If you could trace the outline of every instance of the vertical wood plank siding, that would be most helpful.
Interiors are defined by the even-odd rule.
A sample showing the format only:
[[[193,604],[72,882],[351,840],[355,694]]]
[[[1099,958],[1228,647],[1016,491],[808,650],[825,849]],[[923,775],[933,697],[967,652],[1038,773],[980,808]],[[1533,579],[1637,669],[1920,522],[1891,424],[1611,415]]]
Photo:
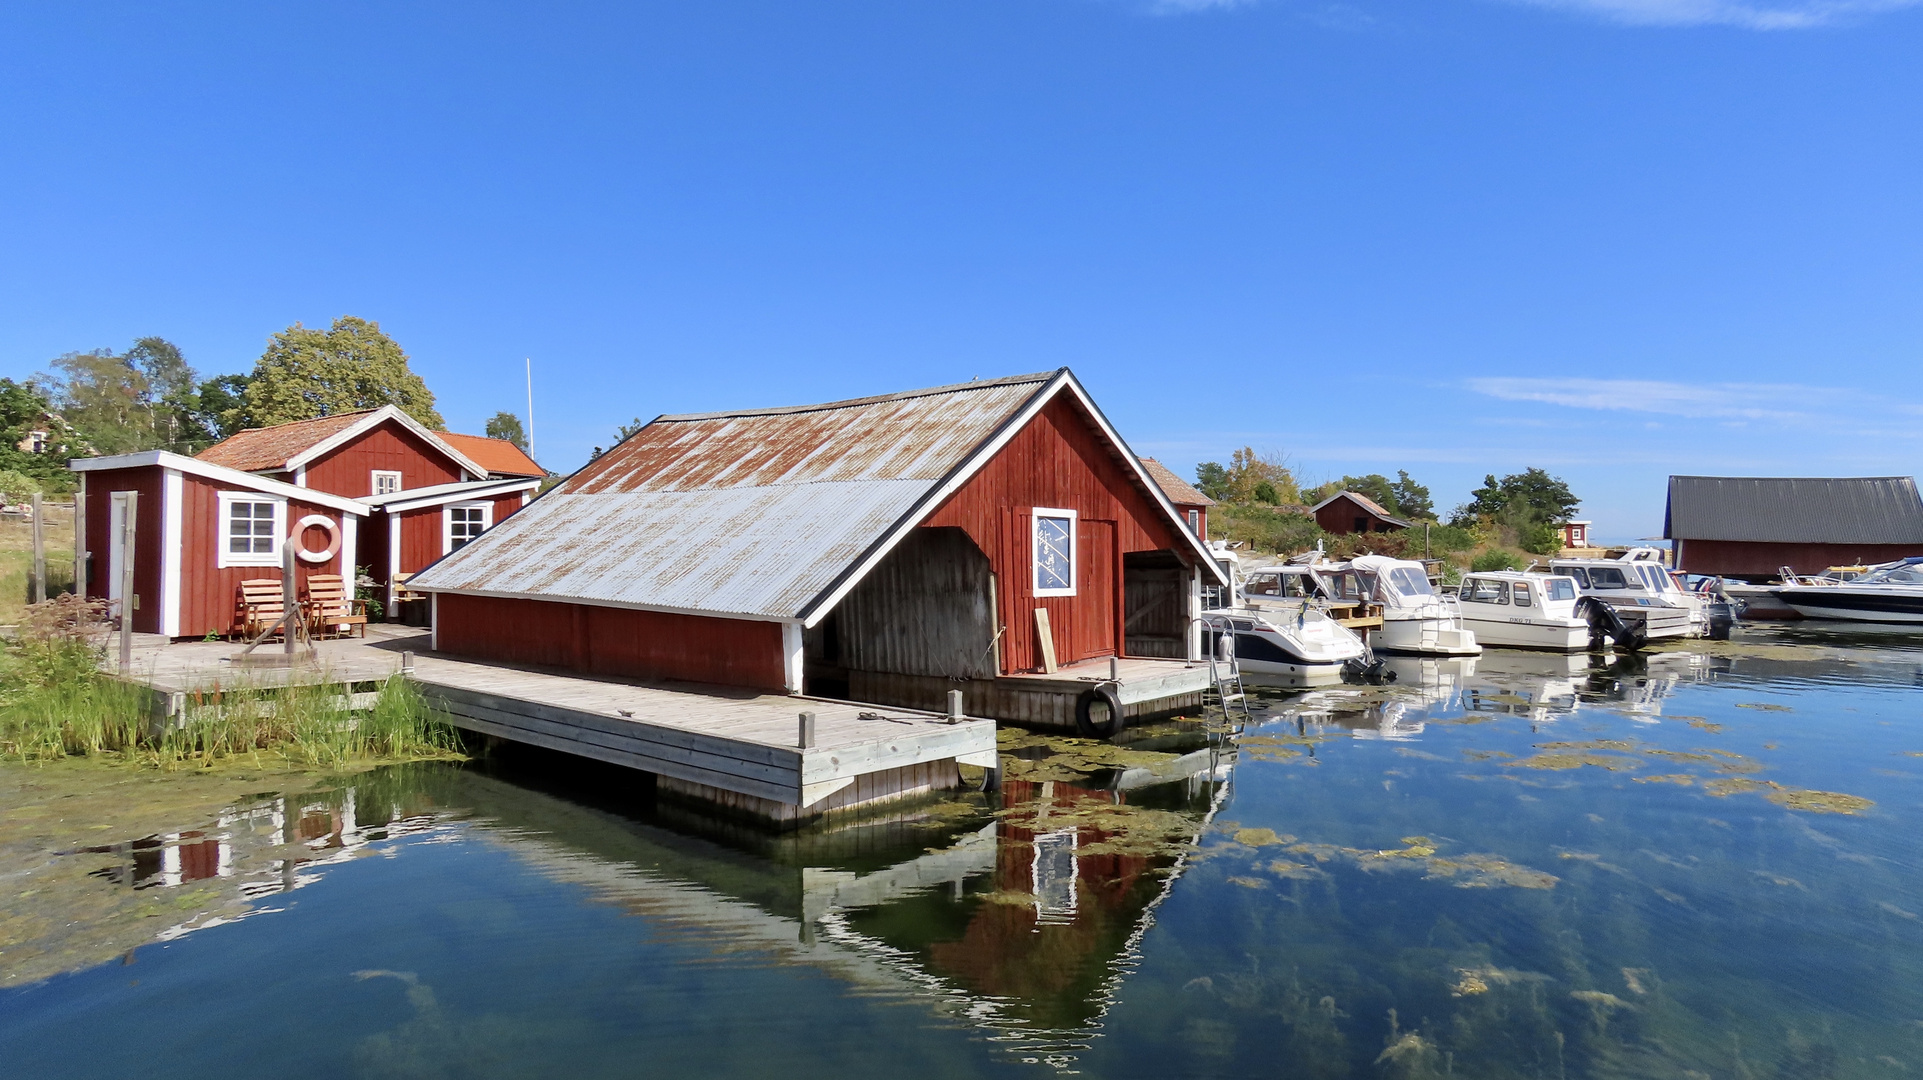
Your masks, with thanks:
[[[866,671],[962,678],[993,678],[995,661],[989,650],[994,633],[989,561],[964,531],[954,528],[915,529],[828,617],[836,622],[833,638],[838,655],[818,657],[825,663]]]
[[[375,469],[401,472],[403,490],[456,482],[463,479],[461,469],[429,444],[390,420],[308,465],[306,471],[306,487],[350,498],[364,498],[372,495],[372,473]]]
[[[1681,569],[1695,574],[1757,577],[1774,580],[1784,565],[1801,574],[1817,574],[1833,565],[1871,565],[1923,554],[1923,544],[1840,544],[1728,541],[1686,539],[1680,541],[1679,564]]]
[[[1110,451],[1079,403],[1064,394],[1045,407],[982,469],[923,523],[931,525],[963,528],[988,557],[997,577],[997,596],[1004,627],[1002,662],[1006,671],[1031,671],[1041,666],[1032,610],[1047,607],[1061,663],[1123,652],[1120,606],[1122,558],[1130,552],[1160,549],[1181,550],[1175,526],[1136,484],[1128,469]],[[1030,550],[1032,507],[1074,508],[1081,519],[1077,596],[1035,598]]]
[[[520,599],[444,594],[439,598],[439,650],[464,657],[546,666],[619,677],[697,681],[783,692],[785,685],[781,624]]]

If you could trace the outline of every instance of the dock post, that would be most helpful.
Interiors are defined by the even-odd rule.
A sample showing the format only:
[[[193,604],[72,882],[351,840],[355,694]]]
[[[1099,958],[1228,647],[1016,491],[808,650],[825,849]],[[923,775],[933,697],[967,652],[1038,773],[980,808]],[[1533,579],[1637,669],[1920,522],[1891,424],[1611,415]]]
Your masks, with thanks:
[[[119,493],[124,499],[121,542],[122,552],[122,573],[120,605],[119,652],[119,670],[122,675],[130,674],[132,669],[132,614],[137,606],[138,599],[135,593],[135,556],[138,491]]]
[[[415,668],[415,653],[410,650],[403,650],[401,654],[400,672],[404,676],[412,678]]]
[[[1119,684],[1121,680],[1120,665],[1119,657],[1111,656],[1109,662],[1109,677],[1110,681]]]
[[[816,744],[816,714],[811,711],[804,711],[799,713],[798,736],[798,746],[802,749],[812,749]]]
[[[43,507],[42,494],[37,491],[32,494],[32,546],[33,602],[37,604],[47,600],[46,583],[46,570],[43,525],[42,521]]]
[[[963,691],[951,689],[947,693],[947,710],[946,721],[950,724],[960,723],[965,717],[963,706]]]

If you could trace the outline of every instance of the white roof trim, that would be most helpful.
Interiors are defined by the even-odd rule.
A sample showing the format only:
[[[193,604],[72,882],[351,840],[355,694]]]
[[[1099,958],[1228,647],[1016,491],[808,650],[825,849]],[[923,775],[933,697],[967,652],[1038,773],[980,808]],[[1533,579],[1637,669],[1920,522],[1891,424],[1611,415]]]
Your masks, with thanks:
[[[362,502],[309,489],[254,474],[159,450],[103,457],[71,459],[69,469],[81,473],[106,470],[158,466],[247,489],[276,495],[365,517],[371,509]]]
[[[887,535],[829,588],[802,608],[798,614],[804,626],[812,628],[834,608],[866,575],[938,506],[976,474],[1066,386],[1071,389],[1109,441],[1120,452],[1147,493],[1163,511],[1169,524],[1187,541],[1197,560],[1222,585],[1230,584],[1211,554],[1187,527],[1186,523],[1066,366],[1061,369],[989,438],[937,485],[921,497]]]
[[[505,494],[538,488],[542,481],[532,478],[521,479],[472,481],[407,490],[360,500],[367,505],[392,512],[400,512],[485,495]]]
[[[488,471],[441,439],[433,432],[395,405],[386,405],[372,412],[353,424],[290,458],[284,465],[285,470],[295,470],[344,445],[387,420],[395,420],[439,450],[474,476],[487,477]]]

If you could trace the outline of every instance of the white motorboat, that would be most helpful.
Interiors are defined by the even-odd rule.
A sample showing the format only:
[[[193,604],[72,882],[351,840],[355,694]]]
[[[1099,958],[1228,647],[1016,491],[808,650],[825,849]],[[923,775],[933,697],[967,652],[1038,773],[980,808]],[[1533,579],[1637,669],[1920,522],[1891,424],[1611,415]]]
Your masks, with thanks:
[[[1620,559],[1555,559],[1550,562],[1551,573],[1574,579],[1582,596],[1592,596],[1612,607],[1625,622],[1640,623],[1648,640],[1706,635],[1709,630],[1706,601],[1682,589],[1667,572],[1656,549],[1638,547]]]
[[[1201,618],[1211,646],[1221,655],[1221,637],[1232,634],[1234,653],[1242,673],[1289,685],[1340,681],[1345,664],[1364,662],[1368,651],[1362,640],[1311,602],[1301,598],[1290,603],[1265,603],[1207,611]]]
[[[1852,580],[1824,586],[1788,585],[1778,588],[1775,593],[1804,618],[1893,623],[1923,623],[1923,557],[1914,557],[1879,566]]]
[[[1804,617],[1778,594],[1783,587],[1826,587],[1855,580],[1872,569],[1866,566],[1831,566],[1819,575],[1799,575],[1791,567],[1783,566],[1777,583],[1761,584],[1721,578],[1713,588],[1742,606],[1741,617],[1746,620],[1796,620]]]
[[[1473,656],[1483,652],[1474,632],[1464,626],[1459,609],[1435,592],[1421,563],[1376,555],[1355,557],[1350,564],[1358,573],[1372,578],[1373,590],[1363,592],[1382,605],[1382,627],[1371,635],[1370,644],[1378,651],[1416,655]]]
[[[1579,591],[1575,580],[1565,575],[1534,572],[1498,571],[1473,573],[1462,581],[1457,598],[1462,623],[1484,645],[1569,652],[1588,649],[1592,634],[1589,618],[1578,609]]]

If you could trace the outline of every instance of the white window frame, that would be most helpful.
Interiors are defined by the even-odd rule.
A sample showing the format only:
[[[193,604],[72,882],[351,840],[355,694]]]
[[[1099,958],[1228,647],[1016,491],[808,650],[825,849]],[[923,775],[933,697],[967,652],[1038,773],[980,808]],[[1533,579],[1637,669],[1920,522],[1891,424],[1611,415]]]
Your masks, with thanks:
[[[376,496],[400,492],[404,488],[402,471],[394,470],[371,470],[371,495]],[[384,478],[391,478],[393,485],[390,491],[383,491],[380,484]]]
[[[1076,585],[1079,580],[1079,516],[1077,510],[1057,508],[1033,507],[1031,513],[1031,538],[1029,551],[1031,567],[1031,583],[1033,595],[1037,597],[1071,597],[1077,595]],[[1045,518],[1064,518],[1068,519],[1069,586],[1065,588],[1043,588],[1040,579],[1039,541],[1040,521]]]
[[[287,529],[287,499],[256,492],[222,490],[218,492],[217,568],[242,567],[278,567],[282,560],[282,547]],[[234,502],[271,503],[274,507],[272,534],[273,547],[270,553],[236,553],[229,550],[232,537],[230,507]]]
[[[450,554],[454,550],[453,537],[454,511],[458,509],[478,509],[482,511],[482,533],[492,527],[493,502],[466,502],[446,504],[442,509],[443,529],[443,555]]]

